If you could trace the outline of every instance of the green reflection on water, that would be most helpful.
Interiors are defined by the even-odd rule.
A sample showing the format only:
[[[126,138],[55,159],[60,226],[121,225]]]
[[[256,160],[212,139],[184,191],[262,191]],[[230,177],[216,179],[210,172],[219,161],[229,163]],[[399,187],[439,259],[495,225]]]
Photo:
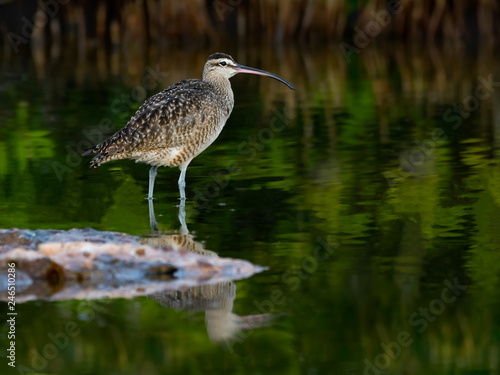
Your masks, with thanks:
[[[74,320],[82,330],[43,370],[51,372],[110,373],[364,373],[367,363],[384,366],[386,357],[389,372],[398,373],[487,371],[499,369],[500,340],[498,295],[500,172],[497,162],[498,138],[498,92],[492,95],[456,129],[442,118],[445,111],[475,90],[478,75],[496,71],[496,65],[487,61],[479,67],[462,56],[437,55],[445,63],[437,65],[425,52],[407,53],[402,49],[364,51],[350,66],[334,55],[289,49],[280,60],[273,53],[251,54],[244,63],[278,73],[295,84],[298,90],[291,94],[271,80],[233,77],[236,107],[219,139],[190,165],[187,175],[187,223],[200,242],[221,256],[240,257],[270,268],[267,272],[238,282],[233,312],[241,316],[269,312],[286,313],[268,327],[251,330],[228,345],[210,343],[202,312],[172,311],[147,298],[101,302],[102,308],[89,318],[78,301],[56,303],[30,302],[19,306],[18,361],[30,367],[34,352],[50,343],[49,333],[64,332],[64,324]],[[119,129],[140,103],[134,102],[119,112],[114,104],[139,84],[149,63],[141,60],[122,70],[102,70],[102,63],[61,71],[51,83],[30,68],[27,86],[13,60],[6,65],[15,72],[3,88],[6,99],[0,103],[0,227],[51,228],[91,227],[143,235],[149,232],[148,208],[146,199],[148,167],[128,161],[113,162],[91,171],[87,160],[79,157],[80,148]],[[160,169],[155,188],[156,217],[162,230],[177,229],[177,170]],[[208,50],[185,63],[179,57],[167,62],[157,57],[169,74],[162,88],[185,77],[198,77]],[[401,332],[407,332],[412,342],[392,358],[380,346],[396,343]],[[451,302],[443,302],[442,292],[455,282],[468,287]],[[324,261],[314,260],[327,245],[332,249]],[[441,129],[447,139],[433,140],[434,129]],[[270,302],[276,290],[282,297],[280,303]],[[453,62],[463,59],[462,67]]]

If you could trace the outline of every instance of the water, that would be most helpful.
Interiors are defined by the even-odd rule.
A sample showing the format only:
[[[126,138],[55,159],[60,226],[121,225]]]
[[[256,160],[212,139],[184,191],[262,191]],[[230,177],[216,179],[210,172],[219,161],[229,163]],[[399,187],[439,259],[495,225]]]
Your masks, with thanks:
[[[78,153],[121,128],[146,97],[184,78],[199,77],[207,55],[217,49],[232,52],[237,62],[274,72],[296,85],[296,92],[269,78],[236,75],[232,80],[236,103],[231,119],[216,142],[192,163],[187,172],[186,223],[198,244],[220,256],[242,258],[269,268],[266,272],[222,287],[236,293],[225,301],[233,309],[228,321],[244,321],[244,316],[270,313],[277,314],[265,327],[233,332],[233,340],[213,341],[206,322],[210,314],[203,309],[172,309],[152,298],[54,302],[33,301],[18,305],[17,338],[17,364],[44,373],[130,374],[145,373],[284,374],[473,373],[498,372],[500,355],[499,296],[500,171],[498,160],[500,113],[498,56],[486,48],[473,52],[430,47],[422,50],[401,44],[365,48],[348,63],[336,48],[248,48],[240,51],[221,48],[198,51],[143,50],[138,47],[107,53],[99,49],[81,57],[74,51],[63,51],[61,56],[37,51],[30,57],[4,54],[0,75],[0,227],[69,229],[91,227],[147,237],[150,231],[147,206],[148,166],[126,161],[111,162],[92,171]],[[161,168],[155,184],[155,213],[161,231],[178,230],[178,170]]]

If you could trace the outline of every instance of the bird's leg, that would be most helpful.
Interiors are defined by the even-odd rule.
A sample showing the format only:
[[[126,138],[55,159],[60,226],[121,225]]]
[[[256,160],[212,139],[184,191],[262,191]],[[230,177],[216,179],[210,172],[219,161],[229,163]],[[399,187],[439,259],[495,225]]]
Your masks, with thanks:
[[[153,199],[153,194],[154,184],[157,173],[158,166],[152,166],[149,172],[149,184],[148,199],[151,200]]]
[[[156,232],[160,229],[158,229],[158,225],[155,217],[154,210],[153,200],[152,199],[148,199],[149,207],[149,212],[150,226],[152,230],[152,231]]]
[[[182,199],[180,204],[179,207],[179,212],[178,217],[181,224],[181,226],[180,231],[182,235],[188,234],[189,230],[188,232],[187,226],[185,220],[186,215],[185,208],[185,199]]]
[[[186,187],[185,179],[187,167],[187,165],[183,165],[185,166],[181,166],[180,170],[181,170],[180,176],[178,182],[179,189],[180,193],[180,197],[181,201],[185,200],[186,199],[185,192],[185,185]]]

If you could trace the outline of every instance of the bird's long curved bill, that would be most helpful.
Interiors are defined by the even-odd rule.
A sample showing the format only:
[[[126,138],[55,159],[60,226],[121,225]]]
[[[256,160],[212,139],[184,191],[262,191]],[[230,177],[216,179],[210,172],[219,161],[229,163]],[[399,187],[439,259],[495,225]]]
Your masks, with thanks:
[[[295,88],[292,84],[280,77],[276,75],[263,70],[258,69],[241,65],[237,64],[239,65],[235,68],[238,73],[245,73],[254,74],[271,77],[281,82],[289,87],[290,89],[295,90]]]

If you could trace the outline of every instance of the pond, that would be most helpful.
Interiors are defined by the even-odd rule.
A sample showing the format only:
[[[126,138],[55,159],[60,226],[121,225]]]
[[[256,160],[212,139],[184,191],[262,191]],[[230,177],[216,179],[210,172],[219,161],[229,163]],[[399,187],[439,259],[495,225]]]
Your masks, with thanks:
[[[108,51],[102,49],[55,51],[35,50],[29,55],[3,54],[0,76],[0,228],[49,229],[93,228],[151,238],[147,196],[149,166],[128,161],[112,161],[96,169],[89,169],[90,158],[79,154],[119,130],[147,97],[183,79],[200,77],[207,55],[218,50],[232,54],[237,62],[276,73],[296,86],[295,92],[271,78],[240,74],[231,79],[235,100],[235,109],[218,139],[190,164],[187,173],[186,224],[197,246],[223,257],[243,258],[268,269],[247,279],[166,295],[155,295],[126,299],[73,300],[60,302],[30,301],[17,305],[16,370],[10,369],[4,357],[2,366],[8,373],[151,374],[331,374],[486,373],[500,369],[500,169],[498,158],[500,135],[500,73],[497,51],[487,47],[473,51],[443,46],[420,47],[391,44],[367,47],[346,59],[337,46],[244,47],[228,46],[184,50],[139,46]],[[159,229],[168,234],[179,230],[178,169],[160,168],[156,179],[154,209]],[[1,337],[5,344],[8,326],[4,323]]]

